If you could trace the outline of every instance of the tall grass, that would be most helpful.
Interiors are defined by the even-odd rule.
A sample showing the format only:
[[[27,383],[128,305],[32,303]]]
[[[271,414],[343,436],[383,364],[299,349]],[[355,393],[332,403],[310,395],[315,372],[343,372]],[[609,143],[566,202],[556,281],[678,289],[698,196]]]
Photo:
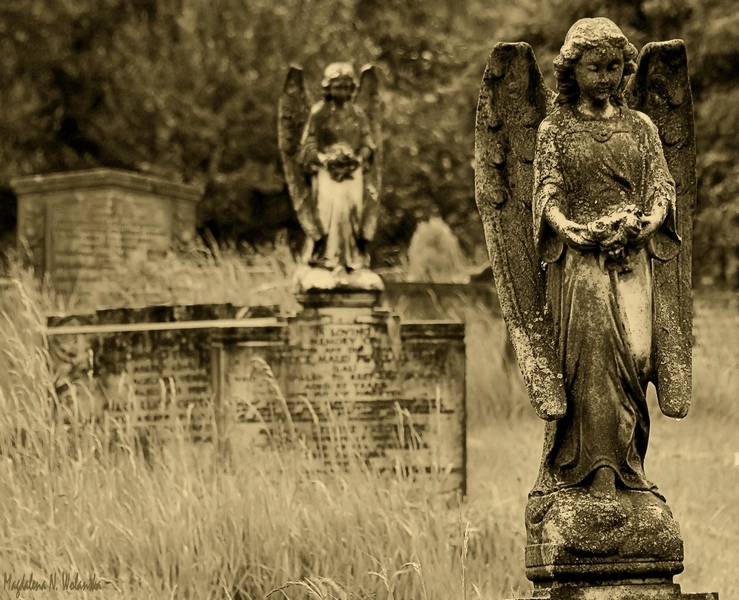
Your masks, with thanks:
[[[75,572],[103,580],[105,595],[90,593],[88,597],[255,599],[499,599],[523,593],[529,586],[523,575],[523,506],[538,465],[542,425],[530,416],[524,392],[506,380],[499,324],[471,306],[467,342],[470,413],[469,450],[470,498],[461,503],[402,476],[374,474],[357,461],[344,471],[329,473],[299,452],[254,454],[240,449],[226,462],[212,446],[187,444],[180,436],[145,461],[131,429],[111,441],[95,423],[72,419],[67,427],[60,424],[55,375],[49,370],[48,351],[41,327],[49,302],[27,274],[18,270],[0,300],[0,507],[0,570],[19,578],[32,572],[37,580],[52,572]],[[709,357],[695,368],[710,367],[710,372],[695,374],[706,388],[697,392],[693,416],[679,425],[656,417],[647,471],[668,498],[686,539],[686,572],[681,581],[687,591],[719,591],[725,599],[739,593],[731,568],[739,559],[739,512],[736,501],[738,468],[734,465],[737,387],[735,358],[711,350],[727,337],[724,332],[714,340],[705,340],[698,331],[698,345]],[[711,385],[713,373],[729,369],[729,377]]]
[[[197,245],[184,254],[171,252],[157,258],[120,263],[111,271],[102,271],[94,286],[80,284],[72,293],[64,297],[55,294],[49,280],[44,285],[43,294],[57,312],[68,313],[82,312],[100,308],[135,307],[157,305],[232,304],[236,306],[275,305],[292,312],[298,308],[291,290],[295,265],[286,241],[279,238],[275,245],[263,250],[238,251],[232,247],[220,248],[214,243],[209,246]]]

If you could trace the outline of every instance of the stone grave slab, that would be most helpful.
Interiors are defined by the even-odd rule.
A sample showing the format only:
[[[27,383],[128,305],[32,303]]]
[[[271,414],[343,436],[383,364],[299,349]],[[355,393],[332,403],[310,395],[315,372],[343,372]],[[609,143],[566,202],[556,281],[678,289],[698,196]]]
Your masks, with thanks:
[[[85,303],[95,283],[127,262],[161,256],[174,247],[188,244],[195,237],[196,207],[203,190],[199,187],[177,183],[149,175],[113,169],[94,169],[82,171],[15,178],[11,183],[18,197],[18,244],[21,251],[29,250],[31,264],[40,275],[48,275],[55,289],[66,296],[74,293],[80,302]]]
[[[220,327],[247,326],[258,328],[276,322],[274,318],[252,319],[233,319],[237,309],[229,304],[204,306],[158,307],[107,310],[69,316],[52,316],[48,318],[46,332],[49,342],[49,351],[57,377],[57,387],[62,403],[71,410],[74,404],[81,404],[84,409],[72,411],[85,417],[110,420],[129,418],[135,426],[155,425],[170,434],[178,420],[184,424],[187,434],[197,441],[212,440],[212,408],[213,400],[210,371],[211,362],[209,341],[213,331]]]
[[[220,402],[219,415],[228,444],[238,450],[265,443],[276,432],[272,423],[279,422],[283,433],[302,439],[308,451],[328,462],[343,464],[358,456],[377,469],[441,474],[446,489],[466,490],[465,348],[463,323],[436,321],[403,322],[388,311],[353,306],[305,309],[259,339],[243,328],[221,329],[214,343],[214,376]]]
[[[466,491],[466,437],[464,324],[439,321],[404,322],[388,311],[364,307],[307,309],[291,317],[276,315],[236,318],[238,308],[228,305],[107,309],[83,315],[49,317],[46,331],[60,395],[68,406],[90,398],[90,406],[76,414],[110,422],[130,420],[136,427],[157,431],[158,437],[167,439],[178,426],[194,441],[226,441],[233,451],[252,451],[285,434],[301,442],[313,456],[332,466],[345,466],[353,455],[378,470],[438,475],[444,490]]]

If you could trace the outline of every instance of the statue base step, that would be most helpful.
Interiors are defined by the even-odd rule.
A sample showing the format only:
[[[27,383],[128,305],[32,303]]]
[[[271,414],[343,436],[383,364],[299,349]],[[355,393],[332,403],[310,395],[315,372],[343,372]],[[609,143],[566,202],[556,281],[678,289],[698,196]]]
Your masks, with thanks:
[[[549,586],[536,586],[531,595],[522,600],[719,600],[718,593],[683,593],[679,585],[671,583],[649,583],[646,579],[641,582],[635,582],[629,583],[623,582],[612,584],[556,584]]]
[[[683,571],[682,560],[666,560],[639,558],[585,556],[577,555],[557,544],[540,544],[526,546],[526,577],[533,582],[561,582],[582,580],[583,578],[603,580],[615,580],[627,578],[669,578]]]
[[[306,309],[323,309],[346,308],[372,309],[378,307],[381,301],[381,291],[349,290],[334,290],[330,291],[312,291],[297,295],[298,302]]]

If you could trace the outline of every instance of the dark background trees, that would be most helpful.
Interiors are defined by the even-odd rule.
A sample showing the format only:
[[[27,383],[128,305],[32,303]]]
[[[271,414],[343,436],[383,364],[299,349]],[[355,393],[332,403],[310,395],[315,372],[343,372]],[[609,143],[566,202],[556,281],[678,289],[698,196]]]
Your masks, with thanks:
[[[28,0],[0,5],[0,219],[6,232],[13,232],[15,199],[8,183],[13,176],[107,165],[152,172],[207,186],[198,218],[221,241],[256,240],[274,235],[279,228],[297,228],[281,175],[276,140],[276,105],[288,64],[303,64],[315,95],[323,66],[333,60],[376,63],[384,80],[385,183],[381,228],[373,252],[378,267],[398,263],[418,220],[437,210],[459,237],[463,250],[473,263],[485,261],[482,231],[474,203],[473,126],[477,91],[487,55],[495,42],[522,40],[531,43],[551,86],[551,62],[572,22],[584,16],[605,15],[615,20],[638,47],[647,41],[683,37],[688,46],[695,99],[699,153],[699,199],[695,235],[697,281],[736,286],[739,215],[739,171],[736,165],[739,121],[739,15],[732,0],[523,0],[505,5],[481,0],[284,0],[42,0]]]

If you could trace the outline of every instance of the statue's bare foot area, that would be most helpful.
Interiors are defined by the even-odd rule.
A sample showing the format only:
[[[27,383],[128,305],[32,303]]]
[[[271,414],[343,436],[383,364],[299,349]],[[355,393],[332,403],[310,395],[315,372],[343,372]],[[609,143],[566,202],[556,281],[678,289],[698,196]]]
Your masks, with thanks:
[[[595,473],[590,488],[590,492],[595,498],[602,499],[609,499],[616,500],[615,472],[609,467],[600,467]]]

